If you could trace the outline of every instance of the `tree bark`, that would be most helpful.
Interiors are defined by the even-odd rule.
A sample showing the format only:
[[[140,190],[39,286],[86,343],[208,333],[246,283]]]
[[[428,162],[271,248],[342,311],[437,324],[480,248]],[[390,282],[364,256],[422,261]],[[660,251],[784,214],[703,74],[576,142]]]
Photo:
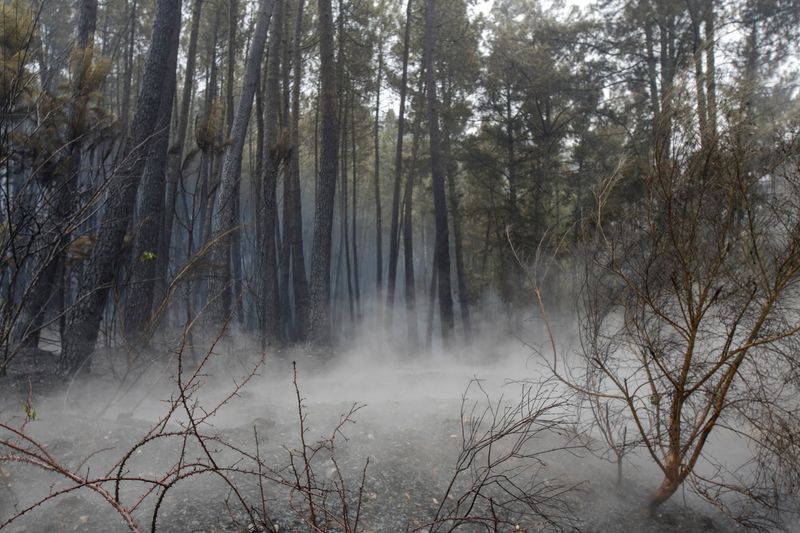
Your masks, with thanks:
[[[270,346],[281,339],[281,313],[279,293],[279,284],[278,259],[276,251],[277,215],[277,181],[284,151],[279,144],[279,120],[281,112],[281,63],[284,25],[283,21],[285,0],[277,0],[269,45],[268,69],[267,73],[265,105],[265,151],[263,187],[264,231],[262,247],[263,252],[264,302],[265,341]]]
[[[147,161],[142,178],[137,212],[140,220],[136,229],[131,260],[130,277],[126,302],[126,316],[123,332],[127,345],[136,348],[140,348],[147,344],[154,325],[152,311],[157,271],[156,264],[161,223],[164,214],[165,188],[165,179],[173,102],[176,82],[177,54],[174,54],[174,62],[168,67],[159,107],[157,125],[148,150]]]
[[[380,188],[380,109],[383,67],[383,35],[380,35],[378,43],[378,72],[376,86],[376,94],[374,128],[374,184],[375,212],[376,266],[376,301],[380,302],[382,298],[383,282],[383,244],[381,199]]]
[[[706,98],[706,88],[703,69],[704,47],[700,31],[701,17],[698,11],[697,2],[688,2],[691,22],[694,75],[696,98],[696,108],[698,121],[702,144],[705,146],[708,139],[708,131],[707,126],[708,120]]]
[[[408,336],[408,352],[415,353],[419,347],[418,319],[416,305],[416,287],[413,252],[413,195],[416,172],[417,155],[418,155],[422,113],[417,113],[413,130],[412,151],[412,156],[407,178],[403,203],[403,219],[402,223],[404,256],[404,289],[406,316]]]
[[[175,217],[175,212],[178,186],[182,178],[182,167],[185,155],[185,146],[188,129],[196,66],[198,39],[203,0],[195,0],[193,5],[191,27],[186,60],[186,69],[178,117],[178,123],[173,145],[170,149],[167,174],[167,191],[165,203],[165,211],[158,253],[156,258],[157,264],[156,279],[166,280],[170,263],[172,236]],[[166,296],[166,290],[161,290],[161,296]]]
[[[236,184],[241,176],[242,157],[247,129],[249,124],[256,87],[260,79],[260,69],[274,4],[274,0],[262,0],[257,14],[258,18],[245,68],[245,75],[239,102],[232,126],[230,139],[224,153],[221,179],[217,196],[217,203],[212,222],[212,232],[211,237],[214,241],[210,249],[212,272],[209,287],[209,323],[211,327],[221,327],[230,317],[232,312],[231,287],[230,234],[235,230],[234,195],[237,190]]]
[[[712,139],[717,136],[717,113],[716,80],[715,51],[716,47],[715,22],[715,12],[713,0],[706,0],[704,24],[705,36],[706,70],[706,86],[708,131]]]
[[[359,271],[357,217],[357,187],[358,183],[357,154],[357,149],[355,123],[355,87],[351,87],[351,107],[350,105],[351,126],[350,130],[351,134],[352,152],[351,156],[352,168],[352,204],[351,208],[352,220],[351,229],[352,233],[353,273],[354,288],[357,322],[361,317],[360,275]]]
[[[463,254],[463,243],[461,209],[456,184],[456,162],[452,153],[452,129],[447,119],[443,119],[443,151],[445,159],[445,168],[448,190],[449,201],[452,218],[456,272],[460,314],[465,338],[468,342],[471,338],[471,324],[469,308],[469,298],[467,290]],[[444,99],[446,110],[451,107],[451,95],[446,93]]]
[[[281,46],[282,53],[281,64],[281,102],[280,125],[284,158],[281,166],[282,182],[283,207],[281,241],[279,265],[280,277],[279,281],[280,309],[283,330],[282,334],[287,340],[295,337],[295,327],[291,304],[291,232],[293,231],[291,193],[291,153],[292,149],[290,131],[292,58],[293,52],[290,39],[292,35],[293,13],[290,7],[297,2],[291,2],[285,7],[283,36]]]
[[[347,290],[347,300],[350,324],[353,324],[355,319],[354,312],[352,277],[352,268],[350,256],[350,247],[348,217],[349,213],[348,206],[348,195],[349,191],[347,178],[348,170],[347,115],[348,103],[346,99],[351,93],[348,90],[348,94],[342,96],[340,101],[341,153],[341,179],[340,206],[340,219],[341,229],[340,233],[341,247],[344,253],[346,266],[345,275]],[[339,65],[343,65],[343,58],[341,52],[344,34],[340,32],[340,54],[338,59]],[[340,74],[339,81],[344,81]]]
[[[295,310],[295,330],[299,340],[303,340],[306,330],[306,320],[309,296],[305,265],[305,254],[303,241],[300,178],[299,149],[300,144],[299,129],[300,103],[302,76],[302,26],[304,6],[304,0],[298,0],[298,4],[293,47],[293,66],[291,128],[291,142],[292,146],[291,161],[290,202],[292,207],[291,212],[292,221],[291,228],[292,279],[294,292]]]
[[[125,60],[125,75],[123,83],[121,117],[121,122],[123,127],[127,127],[129,123],[133,70],[134,43],[136,34],[137,6],[138,0],[133,0],[131,10],[127,15],[127,20],[130,25]]]
[[[49,242],[31,285],[28,297],[24,300],[16,326],[22,330],[15,336],[23,349],[37,349],[41,330],[49,305],[58,292],[65,258],[65,248],[70,240],[70,234],[64,230],[74,210],[76,184],[81,164],[82,139],[87,127],[85,116],[86,111],[84,81],[83,77],[86,70],[85,60],[91,61],[93,54],[93,44],[97,15],[97,0],[80,0],[78,30],[74,54],[77,59],[70,87],[71,97],[67,112],[70,127],[65,169],[53,182],[51,193],[52,203],[44,222],[45,236]]]
[[[168,83],[170,65],[174,64],[178,48],[181,16],[181,0],[158,0],[151,44],[145,68],[135,116],[123,151],[125,155],[110,186],[98,237],[80,283],[78,295],[69,317],[70,324],[62,341],[62,352],[59,365],[62,372],[73,374],[86,364],[94,348],[106,303],[109,289],[112,285],[117,264],[122,254],[124,238],[131,218],[150,140],[158,120],[159,105],[163,95],[164,85]]]
[[[230,135],[233,123],[235,72],[237,49],[238,7],[238,0],[228,0],[228,20],[229,24],[228,35],[228,48],[226,90],[226,135]],[[237,320],[241,324],[244,319],[244,311],[242,297],[243,283],[242,276],[241,231],[234,231],[230,237],[233,298],[235,302]],[[234,186],[233,200],[234,220],[240,220],[240,180],[236,180]]]
[[[412,12],[412,0],[408,0],[407,5],[403,45],[402,72],[400,86],[400,96],[398,120],[398,131],[395,155],[394,180],[390,229],[390,243],[387,288],[387,324],[391,325],[392,321],[396,286],[397,266],[399,255],[399,219],[400,193],[403,170],[403,139],[405,131],[405,110],[408,79],[408,66],[410,42],[410,24]]]
[[[451,338],[454,324],[451,284],[448,220],[443,169],[442,165],[439,124],[439,103],[437,97],[435,62],[436,52],[436,26],[438,22],[436,11],[436,0],[427,0],[427,7],[425,29],[425,41],[426,85],[430,150],[430,159],[434,200],[434,211],[436,231],[435,236],[435,252],[439,306],[443,341],[447,343]]]
[[[330,281],[331,247],[334,200],[337,176],[338,160],[337,85],[334,51],[333,24],[331,0],[318,0],[319,5],[318,24],[318,31],[320,42],[320,105],[321,139],[320,168],[316,193],[312,255],[308,327],[310,339],[322,345],[329,344],[331,339],[330,306]]]

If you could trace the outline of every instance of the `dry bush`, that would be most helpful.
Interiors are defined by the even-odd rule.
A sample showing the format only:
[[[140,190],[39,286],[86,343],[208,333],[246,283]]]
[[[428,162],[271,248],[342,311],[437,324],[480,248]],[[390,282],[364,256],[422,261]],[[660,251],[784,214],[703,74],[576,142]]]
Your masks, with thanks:
[[[795,124],[781,124],[761,132],[744,117],[731,116],[727,129],[710,142],[700,143],[689,118],[658,141],[648,175],[642,176],[644,198],[619,210],[611,201],[625,167],[597,187],[595,215],[584,225],[585,278],[580,309],[581,343],[578,364],[561,355],[553,342],[553,357],[544,358],[554,375],[583,397],[591,409],[600,433],[617,455],[629,439],[663,474],[646,502],[654,510],[686,483],[728,514],[752,527],[785,527],[797,507],[797,472],[796,421],[798,413],[795,346],[800,332],[800,140]],[[713,442],[729,439],[750,450],[753,462],[735,467],[713,453]]]

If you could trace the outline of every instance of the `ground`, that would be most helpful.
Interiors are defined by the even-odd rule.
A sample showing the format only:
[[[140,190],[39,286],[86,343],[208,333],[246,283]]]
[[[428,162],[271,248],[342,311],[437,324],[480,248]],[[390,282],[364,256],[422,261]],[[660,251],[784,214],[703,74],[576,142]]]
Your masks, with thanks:
[[[483,373],[488,375],[484,384],[492,397],[501,388],[511,401],[516,385],[503,384],[495,365],[454,368],[444,361],[423,365],[429,370],[422,374],[419,362],[365,364],[356,356],[341,366],[317,365],[306,354],[281,354],[261,368],[259,376],[225,406],[205,429],[244,449],[254,450],[254,432],[259,435],[259,453],[266,464],[277,470],[288,463],[289,451],[299,446],[296,400],[291,382],[290,359],[297,360],[306,411],[309,442],[328,434],[355,401],[366,403],[336,437],[336,458],[348,487],[356,494],[365,462],[368,457],[359,532],[403,532],[430,521],[440,504],[462,447],[461,393],[473,377]],[[63,464],[80,471],[105,472],[151,428],[175,387],[166,374],[141,376],[130,391],[98,366],[92,374],[67,385],[52,373],[54,357],[40,354],[36,360],[19,360],[0,381],[3,390],[0,416],[4,422],[22,423],[29,394],[38,419],[28,422],[26,430]],[[585,451],[577,449],[543,454],[541,468],[532,469],[541,487],[575,487],[563,496],[572,516],[565,526],[591,532],[695,532],[730,531],[732,526],[695,500],[676,497],[653,517],[643,510],[642,496],[653,482],[642,472],[627,465],[625,485],[616,488],[616,468]],[[158,515],[157,530],[180,532],[234,531],[249,524],[248,515],[227,500],[230,490],[217,478],[206,476],[179,484],[166,498]],[[125,525],[110,507],[87,489],[52,500],[11,525],[8,531],[124,531]],[[0,519],[5,520],[17,510],[63,485],[63,480],[28,465],[0,464]],[[300,505],[296,495],[291,504],[286,490],[266,485],[266,505],[261,507],[260,488],[252,479],[238,478],[244,495],[284,531],[307,531],[292,506]],[[179,439],[163,439],[139,449],[127,467],[131,475],[156,476],[173,465],[183,441]],[[212,404],[233,386],[233,377],[219,369],[243,373],[249,362],[237,356],[236,362],[210,368],[200,400]],[[562,447],[564,436],[548,430],[526,444],[532,451]],[[315,467],[321,480],[334,482],[335,470],[329,457],[321,457]],[[151,530],[152,497],[135,514],[144,530]],[[520,516],[520,531],[551,530],[544,521]],[[142,489],[131,484],[122,488],[122,502],[130,502]],[[467,488],[458,481],[445,509]],[[221,452],[220,459],[234,465],[236,458],[229,452]],[[487,531],[464,525],[457,531]],[[203,455],[190,444],[186,454]]]

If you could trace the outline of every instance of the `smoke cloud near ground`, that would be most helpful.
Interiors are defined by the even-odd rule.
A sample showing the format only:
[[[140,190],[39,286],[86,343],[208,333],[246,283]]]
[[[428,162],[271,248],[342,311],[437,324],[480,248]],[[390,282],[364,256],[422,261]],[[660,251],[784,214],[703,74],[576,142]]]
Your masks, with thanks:
[[[349,346],[332,354],[298,348],[260,352],[258,342],[232,330],[215,348],[205,367],[191,401],[200,412],[220,405],[200,430],[217,435],[243,449],[253,450],[258,436],[258,451],[266,464],[278,471],[289,463],[290,451],[301,447],[297,394],[292,380],[296,369],[307,442],[334,436],[337,464],[328,458],[315,463],[321,478],[334,481],[338,467],[351,488],[359,487],[363,476],[363,531],[410,531],[432,519],[444,501],[445,509],[459,501],[460,490],[469,492],[468,474],[479,465],[469,465],[448,496],[447,489],[458,467],[471,431],[493,433],[492,419],[480,418],[489,407],[497,418],[522,406],[555,406],[543,414],[512,460],[514,468],[542,492],[558,487],[558,523],[566,530],[609,531],[727,531],[732,525],[696,497],[684,494],[651,517],[645,510],[643,496],[660,477],[644,457],[634,452],[624,457],[622,485],[617,485],[616,466],[600,457],[608,455],[598,434],[588,430],[575,395],[549,376],[542,357],[550,357],[546,334],[529,315],[516,320],[528,326],[528,336],[508,334],[506,323],[485,321],[470,345],[432,346],[410,354],[400,334],[389,334],[377,319],[355,333]],[[36,419],[28,422],[29,433],[72,469],[100,472],[110,468],[161,419],[179,390],[176,384],[178,357],[173,346],[151,347],[152,352],[138,355],[159,362],[141,375],[132,370],[126,379],[115,379],[110,368],[97,363],[91,375],[78,376],[68,388],[49,391],[45,382],[3,397],[2,417],[21,419],[26,401],[36,409]],[[158,510],[162,529],[173,531],[234,531],[236,522],[247,523],[247,517],[232,508],[230,489],[213,476],[183,481]],[[122,529],[119,517],[94,495],[80,491],[70,494],[67,503],[47,502],[39,512],[14,522],[9,531],[38,531],[44,523],[50,528],[93,531]],[[3,465],[2,516],[6,517],[62,485],[62,479],[24,465]],[[136,450],[127,466],[132,475],[153,476],[170,468],[186,439],[161,439]],[[283,486],[265,488],[270,517],[285,530],[303,530],[296,502]],[[559,350],[564,353],[577,349],[573,325],[556,320]],[[554,530],[553,524],[520,516],[516,519],[523,531]],[[153,498],[145,499],[135,513],[146,523],[154,509]],[[726,437],[710,453],[742,454]],[[241,481],[244,492],[258,501],[260,488],[247,479]],[[167,430],[187,424],[185,413],[177,412],[168,423]],[[357,409],[336,433],[330,433],[354,405]],[[192,361],[183,353],[184,379],[191,373]],[[236,465],[238,460],[227,448],[218,455]],[[122,493],[132,499],[141,490],[127,486]],[[236,389],[256,367],[258,373],[240,390]],[[464,525],[458,531],[484,531],[478,525]],[[498,451],[513,445],[509,439],[495,443]],[[202,453],[191,442],[187,454]]]

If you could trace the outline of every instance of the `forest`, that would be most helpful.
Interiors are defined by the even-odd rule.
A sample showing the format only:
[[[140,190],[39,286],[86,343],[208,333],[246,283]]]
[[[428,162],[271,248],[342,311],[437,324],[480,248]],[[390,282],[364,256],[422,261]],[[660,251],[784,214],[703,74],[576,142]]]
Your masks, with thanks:
[[[516,531],[800,531],[800,0],[0,0],[0,529],[15,531],[511,532]]]

